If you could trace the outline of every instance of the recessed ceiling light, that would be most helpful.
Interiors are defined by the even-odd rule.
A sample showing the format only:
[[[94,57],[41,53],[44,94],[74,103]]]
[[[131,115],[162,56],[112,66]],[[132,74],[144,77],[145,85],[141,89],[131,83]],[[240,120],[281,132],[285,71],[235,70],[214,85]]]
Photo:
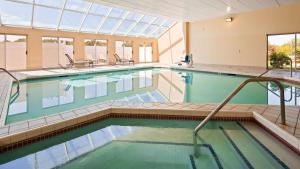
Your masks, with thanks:
[[[226,11],[229,12],[231,11],[231,7],[229,6],[227,6]]]
[[[227,22],[232,22],[233,18],[231,17],[229,17],[224,20]]]

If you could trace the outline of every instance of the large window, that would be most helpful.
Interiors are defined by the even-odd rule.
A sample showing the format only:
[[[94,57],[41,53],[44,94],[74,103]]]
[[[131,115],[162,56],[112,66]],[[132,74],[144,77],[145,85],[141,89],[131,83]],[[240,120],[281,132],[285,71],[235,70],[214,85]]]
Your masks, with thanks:
[[[133,54],[133,43],[130,41],[116,41],[116,46],[115,51],[121,58],[126,59],[131,59]]]
[[[2,35],[4,34],[0,35],[0,66],[5,68],[9,70],[19,70],[26,69],[27,65],[27,53],[27,37],[22,35]]]
[[[129,11],[128,9],[116,7],[115,5],[103,4],[89,0],[14,0],[0,0],[1,3],[0,8],[0,15],[1,17],[0,21],[1,25],[9,25],[37,28],[55,29],[82,32],[98,33],[116,35],[125,35],[149,37],[158,37],[163,33],[162,30],[166,30],[172,26],[175,21],[170,20],[167,18],[147,15],[137,12],[134,10]]]
[[[42,41],[43,59],[43,68],[54,68],[62,66],[68,66],[66,65],[70,63],[65,55],[66,54],[68,54],[72,59],[73,57],[73,42],[74,44],[73,38],[67,38],[49,37],[42,37]]]
[[[292,67],[296,69],[299,67],[300,61],[300,48],[299,44],[300,38],[299,34],[283,34],[281,35],[268,35],[268,68],[288,68],[290,67],[290,63],[287,58],[290,58],[292,61]],[[287,61],[282,61],[282,60],[286,60]]]
[[[148,62],[146,63],[152,62],[152,45],[151,43],[149,44],[143,44],[139,46],[139,61],[140,63],[144,63]]]
[[[108,63],[107,54],[107,40],[95,40],[87,39],[84,41],[85,45],[85,58],[88,59],[94,60],[98,63]]]

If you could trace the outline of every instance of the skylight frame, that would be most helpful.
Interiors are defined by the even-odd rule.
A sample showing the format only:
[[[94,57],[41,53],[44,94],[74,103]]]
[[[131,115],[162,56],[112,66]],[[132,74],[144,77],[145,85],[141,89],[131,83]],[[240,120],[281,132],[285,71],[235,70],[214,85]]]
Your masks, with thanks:
[[[97,3],[94,0],[85,2],[89,4],[85,10],[73,9],[67,9],[66,4],[72,0],[63,0],[57,4],[45,3],[36,3],[37,0],[32,0],[32,2],[21,1],[15,0],[3,0],[5,1],[12,2],[20,4],[26,4],[32,6],[31,15],[30,25],[15,24],[3,24],[3,14],[0,13],[0,26],[5,25],[9,26],[22,27],[28,27],[42,29],[58,30],[82,32],[87,32],[82,29],[88,16],[90,15],[102,17],[102,19],[99,24],[90,29],[94,31],[96,26],[97,28],[95,32],[90,32],[88,33],[103,34],[115,35],[130,36],[139,37],[158,38],[163,32],[155,37],[155,32],[166,28],[164,25],[166,23],[173,23],[167,29],[167,30],[177,23],[176,21],[167,18],[144,14],[133,10],[128,10],[124,8],[121,8],[113,6],[109,6]],[[60,12],[57,24],[54,29],[50,22],[48,28],[46,21],[43,26],[38,26],[38,24],[35,24],[35,13],[37,7],[43,7],[58,10]],[[77,22],[80,22],[78,28],[74,26],[74,29],[67,29],[61,28],[62,23],[62,19],[66,11],[79,13],[83,15],[81,20]],[[112,29],[107,33],[102,33],[101,29],[106,20],[111,18],[119,19]],[[165,21],[158,25],[157,29],[146,34],[144,33],[149,27],[153,25],[153,23],[161,18]],[[128,20],[133,22],[126,31],[122,32],[118,32],[118,30],[123,23]],[[98,5],[103,6],[104,9],[108,9],[108,11],[98,12],[96,7],[95,10],[91,11],[94,5]],[[114,10],[119,10],[123,11],[119,17],[111,17],[111,12]],[[130,33],[136,28],[138,24],[145,24],[138,32],[140,33]],[[132,14],[139,16],[132,19],[128,19],[128,16]],[[154,18],[150,21],[148,18]],[[102,15],[106,12],[106,15]],[[101,8],[98,9],[101,10]]]

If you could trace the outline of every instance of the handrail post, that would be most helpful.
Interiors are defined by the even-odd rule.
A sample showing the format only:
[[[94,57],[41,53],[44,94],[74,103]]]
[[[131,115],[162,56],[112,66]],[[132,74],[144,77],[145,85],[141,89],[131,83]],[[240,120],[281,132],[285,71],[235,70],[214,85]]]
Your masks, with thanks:
[[[292,65],[293,63],[291,58],[288,59],[290,63],[290,77],[292,77],[292,69],[293,69]]]
[[[239,93],[239,91],[249,83],[252,82],[258,82],[263,81],[261,82],[266,82],[270,81],[275,83],[278,87],[280,91],[280,104],[281,118],[281,122],[284,126],[286,124],[285,121],[285,113],[284,88],[280,81],[275,78],[265,77],[263,77],[259,76],[254,78],[248,79],[246,80],[242,83],[228,96],[225,99],[221,104],[216,107],[213,111],[209,113],[207,117],[194,129],[193,134],[194,151],[194,155],[197,157],[199,154],[197,147],[197,137],[198,131],[204,127],[208,121],[224,107],[235,95]]]

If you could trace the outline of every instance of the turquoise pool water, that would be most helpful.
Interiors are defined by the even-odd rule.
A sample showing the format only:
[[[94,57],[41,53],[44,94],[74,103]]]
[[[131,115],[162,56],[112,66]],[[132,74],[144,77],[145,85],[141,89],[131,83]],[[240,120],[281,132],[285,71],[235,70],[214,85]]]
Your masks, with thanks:
[[[204,129],[200,131],[198,139],[198,147],[200,151],[200,156],[196,158],[193,154],[192,135],[192,130],[199,123],[196,121],[188,121],[125,119],[110,119],[95,123],[88,126],[71,131],[12,151],[0,154],[0,169],[20,168],[24,169],[43,168],[65,168],[74,169],[78,168],[117,169],[195,169],[206,168],[213,169],[217,168],[232,169],[260,168],[261,169],[268,168],[277,169],[289,167],[259,141],[239,122],[232,122],[212,121],[207,124]]]
[[[19,95],[13,95],[16,89],[13,88],[11,101],[6,120],[6,124],[39,117],[81,107],[82,106],[94,104],[110,100],[119,100],[133,102],[178,102],[201,103],[219,103],[239,85],[246,77],[221,74],[208,73],[188,71],[182,71],[166,69],[142,69],[144,70],[123,71],[108,73],[91,74],[52,78],[48,78],[33,80],[28,80],[21,83]],[[230,103],[251,104],[279,104],[278,89],[271,83],[252,83],[245,87]],[[297,105],[300,103],[299,94],[296,94],[300,88],[286,84],[285,87],[287,105]],[[266,88],[272,89],[271,93]]]

